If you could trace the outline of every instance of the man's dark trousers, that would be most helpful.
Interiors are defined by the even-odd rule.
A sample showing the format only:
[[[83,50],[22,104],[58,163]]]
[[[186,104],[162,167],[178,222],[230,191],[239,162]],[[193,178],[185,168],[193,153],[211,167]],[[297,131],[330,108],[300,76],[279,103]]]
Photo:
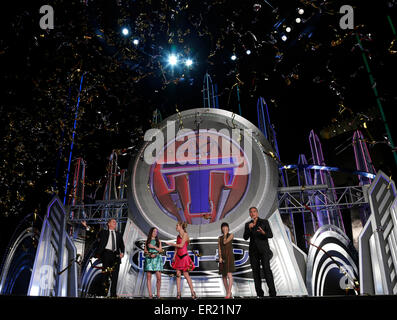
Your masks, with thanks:
[[[257,296],[262,297],[264,296],[264,292],[262,288],[262,283],[261,279],[260,266],[262,266],[264,273],[264,277],[269,290],[269,296],[276,296],[276,292],[273,275],[270,266],[270,261],[271,257],[267,254],[263,253],[261,254],[256,250],[253,247],[249,252],[250,261],[256,290]]]
[[[116,297],[116,293],[118,276],[120,264],[120,258],[118,253],[110,250],[105,249],[103,252],[102,257],[102,262],[105,272],[107,268],[112,268],[113,270],[112,272],[108,273],[104,273],[104,282],[106,283],[107,278],[110,274],[111,283],[110,292],[110,296],[115,297]]]

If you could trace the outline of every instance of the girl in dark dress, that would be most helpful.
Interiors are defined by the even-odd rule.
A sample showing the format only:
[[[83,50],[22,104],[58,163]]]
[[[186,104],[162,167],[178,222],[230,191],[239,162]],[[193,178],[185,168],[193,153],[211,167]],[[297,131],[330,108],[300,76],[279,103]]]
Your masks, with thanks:
[[[232,297],[232,292],[233,278],[232,274],[235,270],[235,264],[233,250],[232,242],[234,235],[229,233],[229,225],[226,223],[222,223],[221,227],[222,235],[218,239],[218,244],[219,266],[219,274],[222,274],[223,282],[225,287],[226,293],[225,299],[228,299]]]

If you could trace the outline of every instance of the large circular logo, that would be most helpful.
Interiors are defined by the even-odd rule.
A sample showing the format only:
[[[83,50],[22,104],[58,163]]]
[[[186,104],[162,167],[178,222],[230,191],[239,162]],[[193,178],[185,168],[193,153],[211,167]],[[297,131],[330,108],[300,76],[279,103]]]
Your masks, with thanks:
[[[191,238],[219,236],[222,222],[227,222],[235,236],[242,237],[243,228],[249,217],[249,207],[256,206],[262,217],[266,217],[275,207],[277,203],[278,169],[277,164],[268,154],[272,149],[262,132],[249,121],[228,111],[219,109],[198,108],[179,112],[169,117],[155,127],[145,131],[144,142],[137,156],[130,162],[129,170],[131,177],[128,182],[129,204],[129,218],[146,234],[152,226],[158,228],[160,236],[172,238],[176,235],[176,221],[185,221],[189,224],[188,231]]]
[[[216,130],[198,130],[179,135],[165,146],[159,154],[155,162],[151,167],[149,184],[152,195],[162,212],[176,221],[185,221],[190,224],[196,225],[212,223],[223,219],[235,209],[242,201],[248,189],[250,177],[250,163],[244,151],[239,144],[228,135]]]

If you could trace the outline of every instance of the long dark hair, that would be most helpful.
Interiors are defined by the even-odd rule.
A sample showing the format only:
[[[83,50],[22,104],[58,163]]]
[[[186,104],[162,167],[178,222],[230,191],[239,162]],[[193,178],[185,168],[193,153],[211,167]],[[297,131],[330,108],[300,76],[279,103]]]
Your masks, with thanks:
[[[146,248],[148,248],[148,246],[152,239],[152,235],[154,230],[158,228],[152,227],[149,231],[147,240],[146,241]],[[160,243],[158,236],[158,232],[155,238],[156,242],[156,246],[158,247]]]

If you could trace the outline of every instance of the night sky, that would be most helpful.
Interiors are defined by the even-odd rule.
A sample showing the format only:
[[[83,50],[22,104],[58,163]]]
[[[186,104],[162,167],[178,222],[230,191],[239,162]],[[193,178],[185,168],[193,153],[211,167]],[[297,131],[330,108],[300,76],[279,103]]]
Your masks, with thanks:
[[[143,0],[53,1],[49,3],[54,9],[54,30],[41,30],[39,8],[47,2],[33,0],[9,2],[6,10],[2,10],[0,46],[1,75],[0,132],[1,136],[0,183],[1,248],[8,242],[17,223],[26,215],[35,212],[42,216],[50,198],[57,193],[63,198],[67,167],[79,92],[80,98],[72,159],[83,157],[87,163],[86,193],[92,192],[103,184],[107,160],[113,149],[128,149],[128,154],[120,159],[120,167],[126,168],[131,157],[138,147],[145,131],[152,127],[152,115],[155,108],[160,111],[163,119],[179,111],[203,106],[202,91],[204,74],[208,72],[218,87],[220,108],[239,113],[235,83],[239,84],[242,116],[257,125],[256,102],[261,95],[266,100],[277,136],[281,162],[295,165],[301,152],[311,159],[308,138],[313,128],[321,139],[327,165],[355,170],[354,156],[351,141],[353,130],[360,129],[367,140],[375,168],[395,177],[397,173],[392,146],[386,137],[386,132],[363,59],[363,51],[367,58],[392,136],[396,142],[395,118],[391,115],[397,104],[396,86],[397,46],[390,21],[397,27],[397,1],[349,1],[354,10],[354,30],[341,30],[339,9],[346,1],[231,1]],[[167,55],[175,52],[180,60],[190,58],[194,61],[191,67],[180,65],[173,68],[167,65]],[[358,185],[357,177],[346,174],[335,174],[335,185]],[[330,138],[325,134],[339,125],[347,131]],[[130,31],[126,37],[121,31],[124,27]],[[234,62],[230,58],[233,53],[238,57]],[[78,91],[83,74],[82,91]],[[304,9],[302,16],[298,12],[299,7]],[[302,19],[301,23],[294,22],[297,17]],[[281,39],[282,34],[287,36],[286,42]],[[137,46],[132,39],[140,39]],[[363,47],[357,44],[357,35]]]

